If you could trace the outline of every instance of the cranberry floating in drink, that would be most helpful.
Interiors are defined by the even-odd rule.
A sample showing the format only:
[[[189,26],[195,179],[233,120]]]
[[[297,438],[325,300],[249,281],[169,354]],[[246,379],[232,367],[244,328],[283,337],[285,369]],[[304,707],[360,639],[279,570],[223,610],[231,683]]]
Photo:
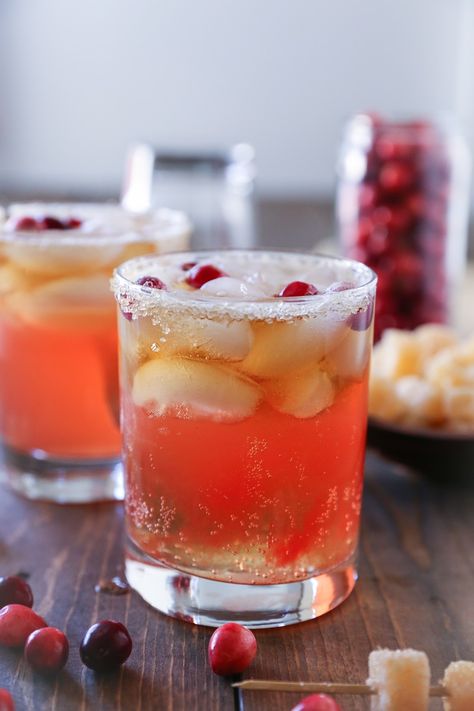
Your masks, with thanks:
[[[348,125],[342,150],[337,206],[340,237],[345,255],[362,261],[373,268],[379,277],[375,310],[375,334],[377,339],[387,327],[410,329],[427,322],[447,323],[450,315],[452,289],[464,264],[467,226],[470,161],[464,142],[452,129],[426,121],[396,122],[361,114],[356,116]]]
[[[188,245],[189,222],[181,213],[161,210],[137,217],[127,213],[120,206],[96,205],[23,204],[10,206],[7,220],[0,227],[0,433],[0,446],[8,482],[18,491],[30,497],[73,502],[123,497],[123,484],[120,460],[116,315],[109,282],[114,267],[124,260],[143,254],[182,249]],[[151,276],[147,283],[150,288],[163,288]]]
[[[128,582],[152,605],[179,618],[216,626],[229,621],[252,627],[282,625],[318,616],[340,603],[352,590],[356,576],[354,560],[358,534],[367,405],[367,382],[372,335],[375,276],[370,269],[353,261],[279,252],[223,251],[146,258],[125,263],[116,270],[113,285],[120,310],[131,315],[120,319],[122,402],[128,541],[126,571]],[[192,275],[213,275],[209,280],[189,279],[189,271],[181,268],[190,261]],[[152,288],[151,277],[167,287]]]

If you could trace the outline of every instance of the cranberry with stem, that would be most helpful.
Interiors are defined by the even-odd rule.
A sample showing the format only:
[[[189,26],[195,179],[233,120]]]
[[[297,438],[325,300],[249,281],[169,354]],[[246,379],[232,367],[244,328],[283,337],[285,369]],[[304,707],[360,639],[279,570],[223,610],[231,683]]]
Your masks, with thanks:
[[[229,676],[243,672],[252,662],[257,652],[257,642],[253,633],[245,627],[236,623],[226,623],[215,630],[210,639],[208,647],[208,656],[211,667],[214,673],[223,676]]]
[[[191,268],[186,279],[186,283],[194,288],[198,289],[208,282],[218,278],[228,276],[228,275],[217,267],[211,264],[197,264]]]
[[[342,711],[340,706],[332,697],[325,694],[313,694],[302,699],[296,706],[291,709],[291,711]]]
[[[122,623],[111,620],[104,620],[91,626],[86,633],[80,645],[80,656],[83,663],[89,668],[95,671],[102,672],[110,671],[118,667],[126,661],[130,655],[132,650],[132,640],[127,629]]]
[[[294,281],[285,286],[279,293],[278,296],[283,297],[298,297],[312,295],[316,295],[320,293],[316,286],[312,284],[301,281]]]
[[[10,604],[18,604],[23,605],[31,609],[33,605],[33,594],[30,586],[25,580],[18,576],[0,577],[0,608]]]
[[[0,610],[0,646],[11,647],[22,647],[31,633],[40,628],[47,627],[47,622],[30,608],[19,604],[11,604],[4,607]]]
[[[164,282],[157,277],[153,276],[147,276],[149,275],[138,278],[135,283],[141,286],[144,286],[150,288],[162,290],[166,290],[166,286]]]
[[[27,661],[32,668],[37,671],[46,674],[53,674],[59,672],[65,665],[67,661],[69,653],[69,645],[68,640],[65,634],[57,628],[49,627],[45,627],[35,631],[28,637],[25,647],[25,656]]]
[[[13,698],[8,690],[0,687],[0,711],[15,711],[15,706]]]

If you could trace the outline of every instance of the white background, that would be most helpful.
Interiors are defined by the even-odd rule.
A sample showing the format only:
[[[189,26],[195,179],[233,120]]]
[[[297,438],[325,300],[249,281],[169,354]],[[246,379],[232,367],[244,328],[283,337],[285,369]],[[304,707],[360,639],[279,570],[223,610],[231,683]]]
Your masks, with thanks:
[[[420,114],[446,109],[457,113],[471,134],[474,62],[472,54],[474,13],[471,0],[80,0],[0,0],[0,189],[117,191],[127,143],[141,138],[163,147],[221,147],[243,140],[253,143],[257,150],[260,192],[269,195],[327,196],[332,193],[337,147],[344,118],[359,108]]]

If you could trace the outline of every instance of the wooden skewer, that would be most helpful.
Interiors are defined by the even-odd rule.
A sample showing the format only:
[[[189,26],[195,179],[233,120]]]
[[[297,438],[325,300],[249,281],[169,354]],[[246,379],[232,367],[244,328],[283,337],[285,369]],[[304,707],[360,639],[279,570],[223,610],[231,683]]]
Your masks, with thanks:
[[[376,695],[377,691],[365,684],[338,683],[322,682],[300,682],[278,681],[252,679],[231,684],[235,688],[246,690],[283,691],[307,691],[319,693],[323,693],[349,695]],[[441,685],[429,687],[429,697],[449,697],[447,690]]]

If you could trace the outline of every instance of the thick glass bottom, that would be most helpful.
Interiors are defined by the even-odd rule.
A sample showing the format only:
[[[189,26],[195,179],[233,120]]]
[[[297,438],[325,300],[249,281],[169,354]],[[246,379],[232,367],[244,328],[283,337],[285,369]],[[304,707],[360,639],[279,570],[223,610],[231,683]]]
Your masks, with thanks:
[[[357,577],[354,557],[330,571],[299,582],[268,585],[251,585],[221,582],[202,578],[167,567],[144,554],[129,539],[126,550],[125,571],[128,582],[141,596],[148,603],[160,612],[179,619],[201,625],[216,627],[228,622],[236,622],[251,628],[267,628],[285,626],[313,619],[330,611],[343,602],[353,590]]]
[[[31,499],[37,499],[66,504],[71,503],[76,504],[107,500],[123,500],[124,496],[123,474],[122,465],[119,458],[81,460],[62,458],[54,458],[43,452],[22,453],[2,444],[0,448],[0,478],[17,493]]]

